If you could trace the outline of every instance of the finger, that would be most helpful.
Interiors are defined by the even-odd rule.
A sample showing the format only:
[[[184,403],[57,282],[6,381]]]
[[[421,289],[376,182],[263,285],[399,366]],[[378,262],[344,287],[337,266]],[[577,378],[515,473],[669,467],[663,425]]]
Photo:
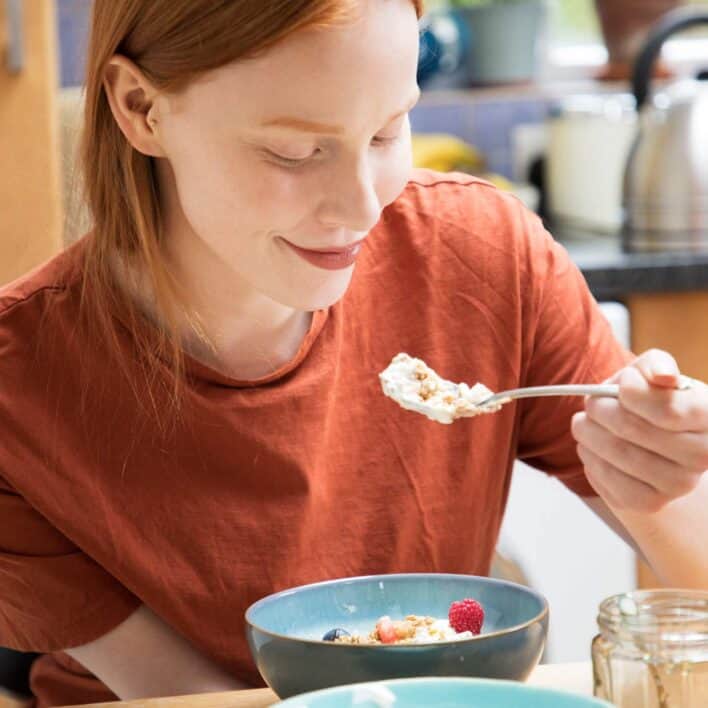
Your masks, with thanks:
[[[679,432],[708,432],[708,386],[700,382],[695,382],[690,389],[680,390],[659,387],[651,385],[637,367],[630,366],[619,372],[617,379],[619,386],[619,400],[623,407],[661,429]]]
[[[635,478],[630,477],[609,463],[581,444],[577,446],[578,455],[583,463],[586,475],[591,485],[597,492],[612,508],[654,513],[662,509],[669,502],[663,496],[650,486]]]
[[[701,474],[698,470],[688,469],[664,457],[618,437],[588,418],[586,414],[580,413],[573,417],[573,434],[576,441],[615,468],[627,475],[648,485],[669,498],[677,498],[690,492],[698,483]]]
[[[668,431],[657,427],[648,421],[628,410],[615,399],[604,397],[591,397],[586,403],[586,411],[588,419],[604,428],[617,437],[651,451],[690,469],[701,471],[708,469],[708,434],[702,433]]]
[[[675,359],[668,353],[662,350],[656,349],[650,349],[639,356],[631,365],[640,371],[647,381],[656,386],[670,388],[675,388],[678,384],[680,376],[680,372],[679,367]]]

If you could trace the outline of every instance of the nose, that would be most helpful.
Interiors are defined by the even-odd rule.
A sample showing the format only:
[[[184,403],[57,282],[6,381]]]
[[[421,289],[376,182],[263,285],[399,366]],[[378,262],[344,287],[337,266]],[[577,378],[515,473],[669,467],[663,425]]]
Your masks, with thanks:
[[[322,189],[323,198],[319,210],[319,220],[328,227],[345,228],[351,231],[365,233],[372,229],[379,219],[381,212],[381,203],[378,196],[375,183],[369,166],[364,159],[348,166],[342,166],[333,173],[328,174]]]

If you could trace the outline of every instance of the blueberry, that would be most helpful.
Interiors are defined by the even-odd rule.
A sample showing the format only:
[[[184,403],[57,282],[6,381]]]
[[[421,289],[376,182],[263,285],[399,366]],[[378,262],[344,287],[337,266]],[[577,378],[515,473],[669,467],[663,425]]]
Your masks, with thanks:
[[[322,640],[325,641],[334,641],[340,637],[351,636],[349,632],[344,629],[340,628],[336,628],[330,630],[323,635]]]

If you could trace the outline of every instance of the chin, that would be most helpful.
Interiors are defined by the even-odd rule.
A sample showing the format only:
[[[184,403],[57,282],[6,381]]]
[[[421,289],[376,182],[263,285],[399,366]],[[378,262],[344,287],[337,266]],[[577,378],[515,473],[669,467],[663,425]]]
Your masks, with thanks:
[[[317,281],[304,284],[291,294],[288,304],[296,309],[310,311],[325,309],[335,304],[344,296],[350,284],[354,268],[353,267],[334,273],[330,272],[323,278]]]

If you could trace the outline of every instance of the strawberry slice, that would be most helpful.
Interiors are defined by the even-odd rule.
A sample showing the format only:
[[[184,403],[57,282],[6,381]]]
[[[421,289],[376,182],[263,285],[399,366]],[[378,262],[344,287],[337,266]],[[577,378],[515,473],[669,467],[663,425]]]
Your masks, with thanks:
[[[396,642],[397,636],[394,624],[388,616],[383,616],[378,621],[376,625],[376,631],[380,641],[385,644],[391,644]]]

